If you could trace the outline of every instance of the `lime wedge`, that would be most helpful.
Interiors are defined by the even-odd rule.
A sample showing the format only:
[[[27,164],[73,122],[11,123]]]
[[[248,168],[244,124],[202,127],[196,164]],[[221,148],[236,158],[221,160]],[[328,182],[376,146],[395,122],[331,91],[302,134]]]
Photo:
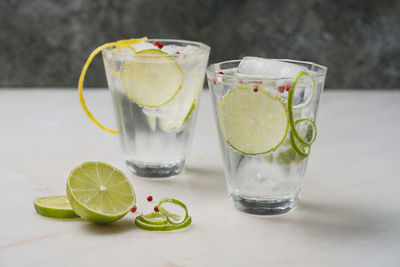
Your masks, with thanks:
[[[80,217],[75,213],[70,205],[67,196],[49,196],[47,197],[42,197],[35,199],[33,203],[36,210],[38,214],[48,217],[53,218],[63,219],[76,218]]]
[[[226,141],[236,150],[244,154],[251,155],[264,154],[276,149],[282,143],[286,136],[288,131],[288,119],[286,109],[280,98],[272,95],[263,89],[254,92],[252,88],[244,87],[238,87],[227,94],[218,104],[218,116],[220,128]]]
[[[123,61],[121,72],[121,80],[122,86],[128,98],[135,103],[141,106],[150,107],[160,107],[171,101],[180,90],[183,82],[183,72],[174,58],[167,53],[156,49],[148,49],[136,53],[132,59]]]
[[[71,205],[74,210],[78,215],[86,220],[98,223],[109,223],[119,219],[128,213],[134,207],[136,200],[134,191],[127,177],[119,170],[105,163],[99,162],[91,162],[90,161],[82,164],[71,171],[67,181],[67,195]]]

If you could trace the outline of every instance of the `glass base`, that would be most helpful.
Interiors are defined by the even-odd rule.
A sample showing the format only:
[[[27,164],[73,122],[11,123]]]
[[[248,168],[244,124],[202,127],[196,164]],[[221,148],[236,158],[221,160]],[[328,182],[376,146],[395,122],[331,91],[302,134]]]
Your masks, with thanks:
[[[133,174],[141,177],[156,178],[163,178],[175,176],[179,174],[184,170],[185,166],[185,161],[183,160],[181,161],[176,161],[168,162],[157,164],[150,164],[141,162],[131,161],[125,161],[128,167],[133,173]]]
[[[290,211],[294,210],[297,206],[298,200],[298,196],[276,199],[263,199],[247,198],[240,196],[236,195],[236,196],[233,195],[232,197],[236,207],[241,211],[246,213],[258,215],[275,215],[288,213]]]

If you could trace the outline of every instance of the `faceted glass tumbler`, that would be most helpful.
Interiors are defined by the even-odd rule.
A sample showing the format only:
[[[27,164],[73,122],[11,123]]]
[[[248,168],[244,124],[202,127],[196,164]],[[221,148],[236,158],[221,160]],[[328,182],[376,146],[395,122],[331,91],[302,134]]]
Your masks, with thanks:
[[[107,48],[102,51],[106,75],[116,117],[122,149],[128,167],[136,176],[158,178],[175,176],[183,171],[185,167],[185,160],[190,150],[194,127],[196,120],[200,94],[203,88],[204,80],[210,49],[207,45],[197,42],[178,40],[149,39],[145,42],[138,44],[148,51],[158,49],[152,42],[158,41],[158,45],[162,44],[164,53],[153,54],[144,59],[151,58],[150,63],[146,62],[147,66],[153,64],[162,64],[166,62],[170,64],[171,58],[176,61],[183,73],[183,78],[181,86],[175,96],[169,102],[158,107],[146,107],[134,102],[128,97],[121,81],[121,72],[124,62],[131,60],[135,55],[129,47],[117,51],[113,48]],[[152,77],[146,77],[146,79],[160,79],[155,73]],[[149,67],[157,69],[157,65]],[[161,82],[162,86],[168,86]]]
[[[309,157],[309,151],[312,146],[303,146],[299,144],[290,125],[287,129],[287,133],[280,144],[269,152],[256,155],[244,153],[234,147],[227,139],[235,133],[224,131],[228,126],[232,129],[232,125],[224,125],[229,120],[235,122],[223,108],[219,108],[225,97],[237,89],[250,90],[256,94],[263,92],[270,95],[272,99],[279,99],[283,105],[284,109],[283,117],[289,114],[288,105],[289,92],[296,77],[286,78],[275,78],[248,76],[236,74],[241,60],[233,60],[210,65],[207,70],[207,77],[210,90],[218,133],[220,148],[223,160],[225,177],[229,193],[236,207],[246,213],[262,215],[282,214],[291,211],[297,206],[301,191],[301,187]],[[293,92],[293,107],[292,112],[296,125],[297,132],[313,132],[310,125],[304,122],[315,121],[321,94],[323,90],[327,68],[314,63],[290,60],[279,60],[285,62],[303,66],[308,74],[301,77]],[[247,105],[245,110],[251,110],[260,104],[244,102],[243,105]],[[245,131],[238,121],[236,130]],[[304,78],[308,78],[308,83],[303,83],[299,82]],[[304,150],[297,152],[293,145]],[[268,136],[258,137],[262,140],[267,140]],[[248,117],[249,120],[256,120],[259,118]]]

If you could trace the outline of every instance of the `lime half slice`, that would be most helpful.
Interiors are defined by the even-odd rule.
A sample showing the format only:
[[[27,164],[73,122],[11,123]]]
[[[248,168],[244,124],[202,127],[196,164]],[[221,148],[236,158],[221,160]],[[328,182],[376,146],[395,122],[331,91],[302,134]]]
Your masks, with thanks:
[[[35,199],[33,203],[36,210],[38,214],[48,217],[53,218],[61,219],[80,218],[73,210],[71,206],[67,197],[65,196],[49,196],[47,197],[42,197]]]
[[[160,107],[172,100],[181,88],[183,81],[183,72],[176,60],[167,53],[156,49],[141,50],[131,59],[123,61],[121,72],[121,80],[122,86],[128,98],[135,103],[141,106],[150,107]]]
[[[128,213],[133,207],[136,201],[134,191],[127,177],[119,170],[105,163],[99,162],[86,162],[71,171],[67,181],[67,195],[71,205],[74,210],[78,215],[86,220],[98,223],[109,223],[122,217]]]
[[[282,101],[278,96],[274,96],[264,90],[259,90],[255,93],[252,88],[243,87],[239,87],[228,93],[218,104],[218,116],[220,128],[227,142],[236,150],[244,154],[251,155],[264,154],[276,149],[282,143],[286,136],[288,131],[288,118],[286,109]]]

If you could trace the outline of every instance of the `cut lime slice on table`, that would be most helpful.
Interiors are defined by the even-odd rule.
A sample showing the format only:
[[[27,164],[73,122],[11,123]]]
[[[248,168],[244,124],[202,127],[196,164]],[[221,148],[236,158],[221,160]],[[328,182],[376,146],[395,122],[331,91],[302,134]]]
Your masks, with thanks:
[[[79,217],[73,210],[71,206],[67,197],[65,196],[50,196],[46,197],[41,197],[34,200],[34,206],[38,214],[47,217],[60,219],[64,219],[79,218]]]
[[[127,177],[119,170],[105,163],[99,162],[86,162],[71,171],[67,181],[67,195],[71,205],[74,210],[78,215],[86,220],[98,223],[108,223],[117,220],[127,214],[133,207],[136,201],[134,191]]]
[[[239,87],[229,92],[218,104],[218,117],[221,131],[227,142],[236,150],[244,154],[251,155],[263,154],[274,150],[282,143],[286,136],[288,131],[288,119],[286,109],[279,96],[274,96],[262,89],[254,92],[252,88],[244,87]]]
[[[176,60],[167,53],[156,49],[150,49],[146,50],[143,50],[134,55],[131,59],[123,61],[121,75],[121,80],[122,86],[128,98],[135,103],[141,106],[148,107],[159,107],[164,105],[172,100],[180,90],[183,82],[183,72]]]

